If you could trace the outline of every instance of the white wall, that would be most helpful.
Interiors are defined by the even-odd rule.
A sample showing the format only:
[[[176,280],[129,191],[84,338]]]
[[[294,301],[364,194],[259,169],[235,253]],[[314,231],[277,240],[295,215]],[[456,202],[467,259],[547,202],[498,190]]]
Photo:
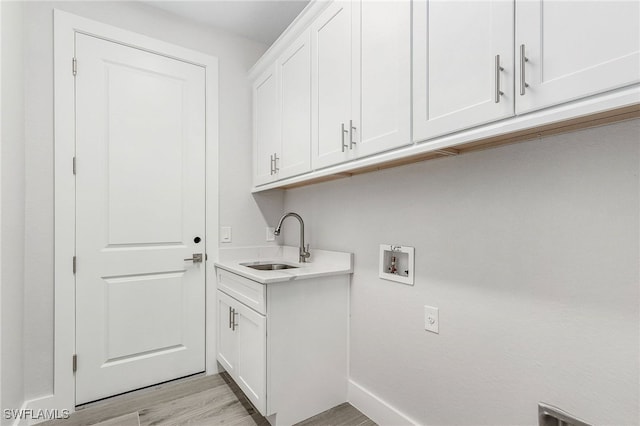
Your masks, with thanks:
[[[29,302],[25,314],[25,383],[27,400],[52,392],[53,350],[53,82],[52,10],[56,8],[216,56],[220,65],[219,135],[220,139],[220,224],[233,227],[233,246],[264,244],[265,224],[274,222],[281,212],[282,195],[277,193],[255,199],[250,194],[251,178],[251,90],[245,74],[265,50],[267,46],[193,23],[140,2],[26,2],[25,7],[24,31],[25,41],[26,116],[26,241],[25,296]]]
[[[0,409],[20,409],[24,398],[23,373],[23,290],[24,274],[23,267],[25,222],[24,217],[25,197],[24,162],[24,125],[23,60],[22,27],[23,7],[21,3],[1,2],[1,61],[2,65],[1,82],[1,168],[1,212],[1,278],[0,321],[1,351],[0,368],[2,375],[0,390]],[[4,425],[9,423],[2,413],[0,423]]]
[[[351,378],[414,420],[426,425],[537,425],[537,402],[545,401],[596,424],[636,425],[639,418],[639,208],[640,120],[634,121],[348,178],[285,192],[285,210],[300,212],[307,225],[311,247],[355,252],[351,302]],[[378,250],[381,243],[415,246],[416,281],[413,287],[382,280],[377,277]],[[440,307],[440,335],[424,332],[423,305]],[[295,246],[297,233],[284,231],[287,243]]]

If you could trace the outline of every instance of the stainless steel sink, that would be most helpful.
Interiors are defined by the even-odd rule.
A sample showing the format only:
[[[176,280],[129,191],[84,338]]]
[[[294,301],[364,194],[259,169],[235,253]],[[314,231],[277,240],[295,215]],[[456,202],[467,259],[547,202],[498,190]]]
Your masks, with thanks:
[[[244,266],[258,270],[278,270],[291,269],[298,268],[297,266],[287,265],[289,264],[275,263],[263,263],[261,264],[244,264]]]

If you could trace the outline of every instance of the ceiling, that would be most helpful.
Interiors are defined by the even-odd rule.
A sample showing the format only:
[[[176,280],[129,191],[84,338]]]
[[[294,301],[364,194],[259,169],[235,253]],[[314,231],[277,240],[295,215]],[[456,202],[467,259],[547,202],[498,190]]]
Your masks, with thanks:
[[[188,19],[216,27],[249,39],[271,45],[307,4],[310,0],[244,0],[156,1],[148,0],[143,2]]]

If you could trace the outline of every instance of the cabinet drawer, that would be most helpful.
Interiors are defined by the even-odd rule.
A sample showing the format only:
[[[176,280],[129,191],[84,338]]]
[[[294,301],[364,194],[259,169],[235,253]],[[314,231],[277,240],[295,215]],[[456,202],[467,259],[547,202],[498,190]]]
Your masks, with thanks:
[[[248,279],[221,269],[217,269],[217,286],[220,290],[258,312],[266,315],[266,307],[265,298],[266,286],[257,282]]]

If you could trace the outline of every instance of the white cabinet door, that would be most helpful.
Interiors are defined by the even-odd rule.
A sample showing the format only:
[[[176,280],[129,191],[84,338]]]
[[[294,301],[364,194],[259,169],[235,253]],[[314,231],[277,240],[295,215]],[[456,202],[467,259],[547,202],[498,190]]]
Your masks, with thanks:
[[[278,61],[277,70],[279,77],[282,118],[281,147],[279,158],[281,158],[276,165],[278,169],[278,179],[289,177],[309,171],[311,167],[311,65],[310,31],[305,31],[281,56]]]
[[[415,142],[493,121],[513,115],[514,37],[513,1],[497,0],[487,0],[471,1],[423,0],[414,2],[414,90],[413,138]]]
[[[524,0],[516,3],[516,42],[518,70],[516,114],[522,113],[579,98],[635,83],[640,82],[640,1],[580,1]],[[522,64],[521,54],[529,60]],[[522,87],[524,81],[529,87]]]
[[[266,317],[260,314],[218,289],[218,326],[217,359],[236,382],[255,407],[264,415],[266,411]]]
[[[352,24],[351,1],[335,1],[314,22],[311,27],[312,57],[312,165],[314,169],[321,168],[348,160],[351,154],[349,139],[353,136],[349,128],[349,122],[352,118],[351,98],[352,54],[352,41],[351,36]]]
[[[273,181],[276,177],[274,166],[275,156],[279,157],[280,147],[280,118],[278,96],[278,88],[275,63],[255,81],[253,88],[254,126],[254,184],[259,185]]]
[[[233,327],[238,339],[238,354],[236,378],[236,382],[255,407],[264,415],[266,411],[266,317],[238,302],[235,308],[235,323]]]
[[[218,298],[217,308],[218,318],[217,349],[217,359],[224,368],[230,375],[234,376],[236,371],[236,365],[238,354],[238,347],[236,335],[233,330],[232,326],[234,318],[231,305],[234,301],[224,293],[218,290],[217,292]]]
[[[354,82],[352,95],[353,103],[354,151],[357,157],[367,156],[411,143],[410,129],[411,111],[411,3],[407,0],[395,1],[353,1],[353,56],[352,61]]]

